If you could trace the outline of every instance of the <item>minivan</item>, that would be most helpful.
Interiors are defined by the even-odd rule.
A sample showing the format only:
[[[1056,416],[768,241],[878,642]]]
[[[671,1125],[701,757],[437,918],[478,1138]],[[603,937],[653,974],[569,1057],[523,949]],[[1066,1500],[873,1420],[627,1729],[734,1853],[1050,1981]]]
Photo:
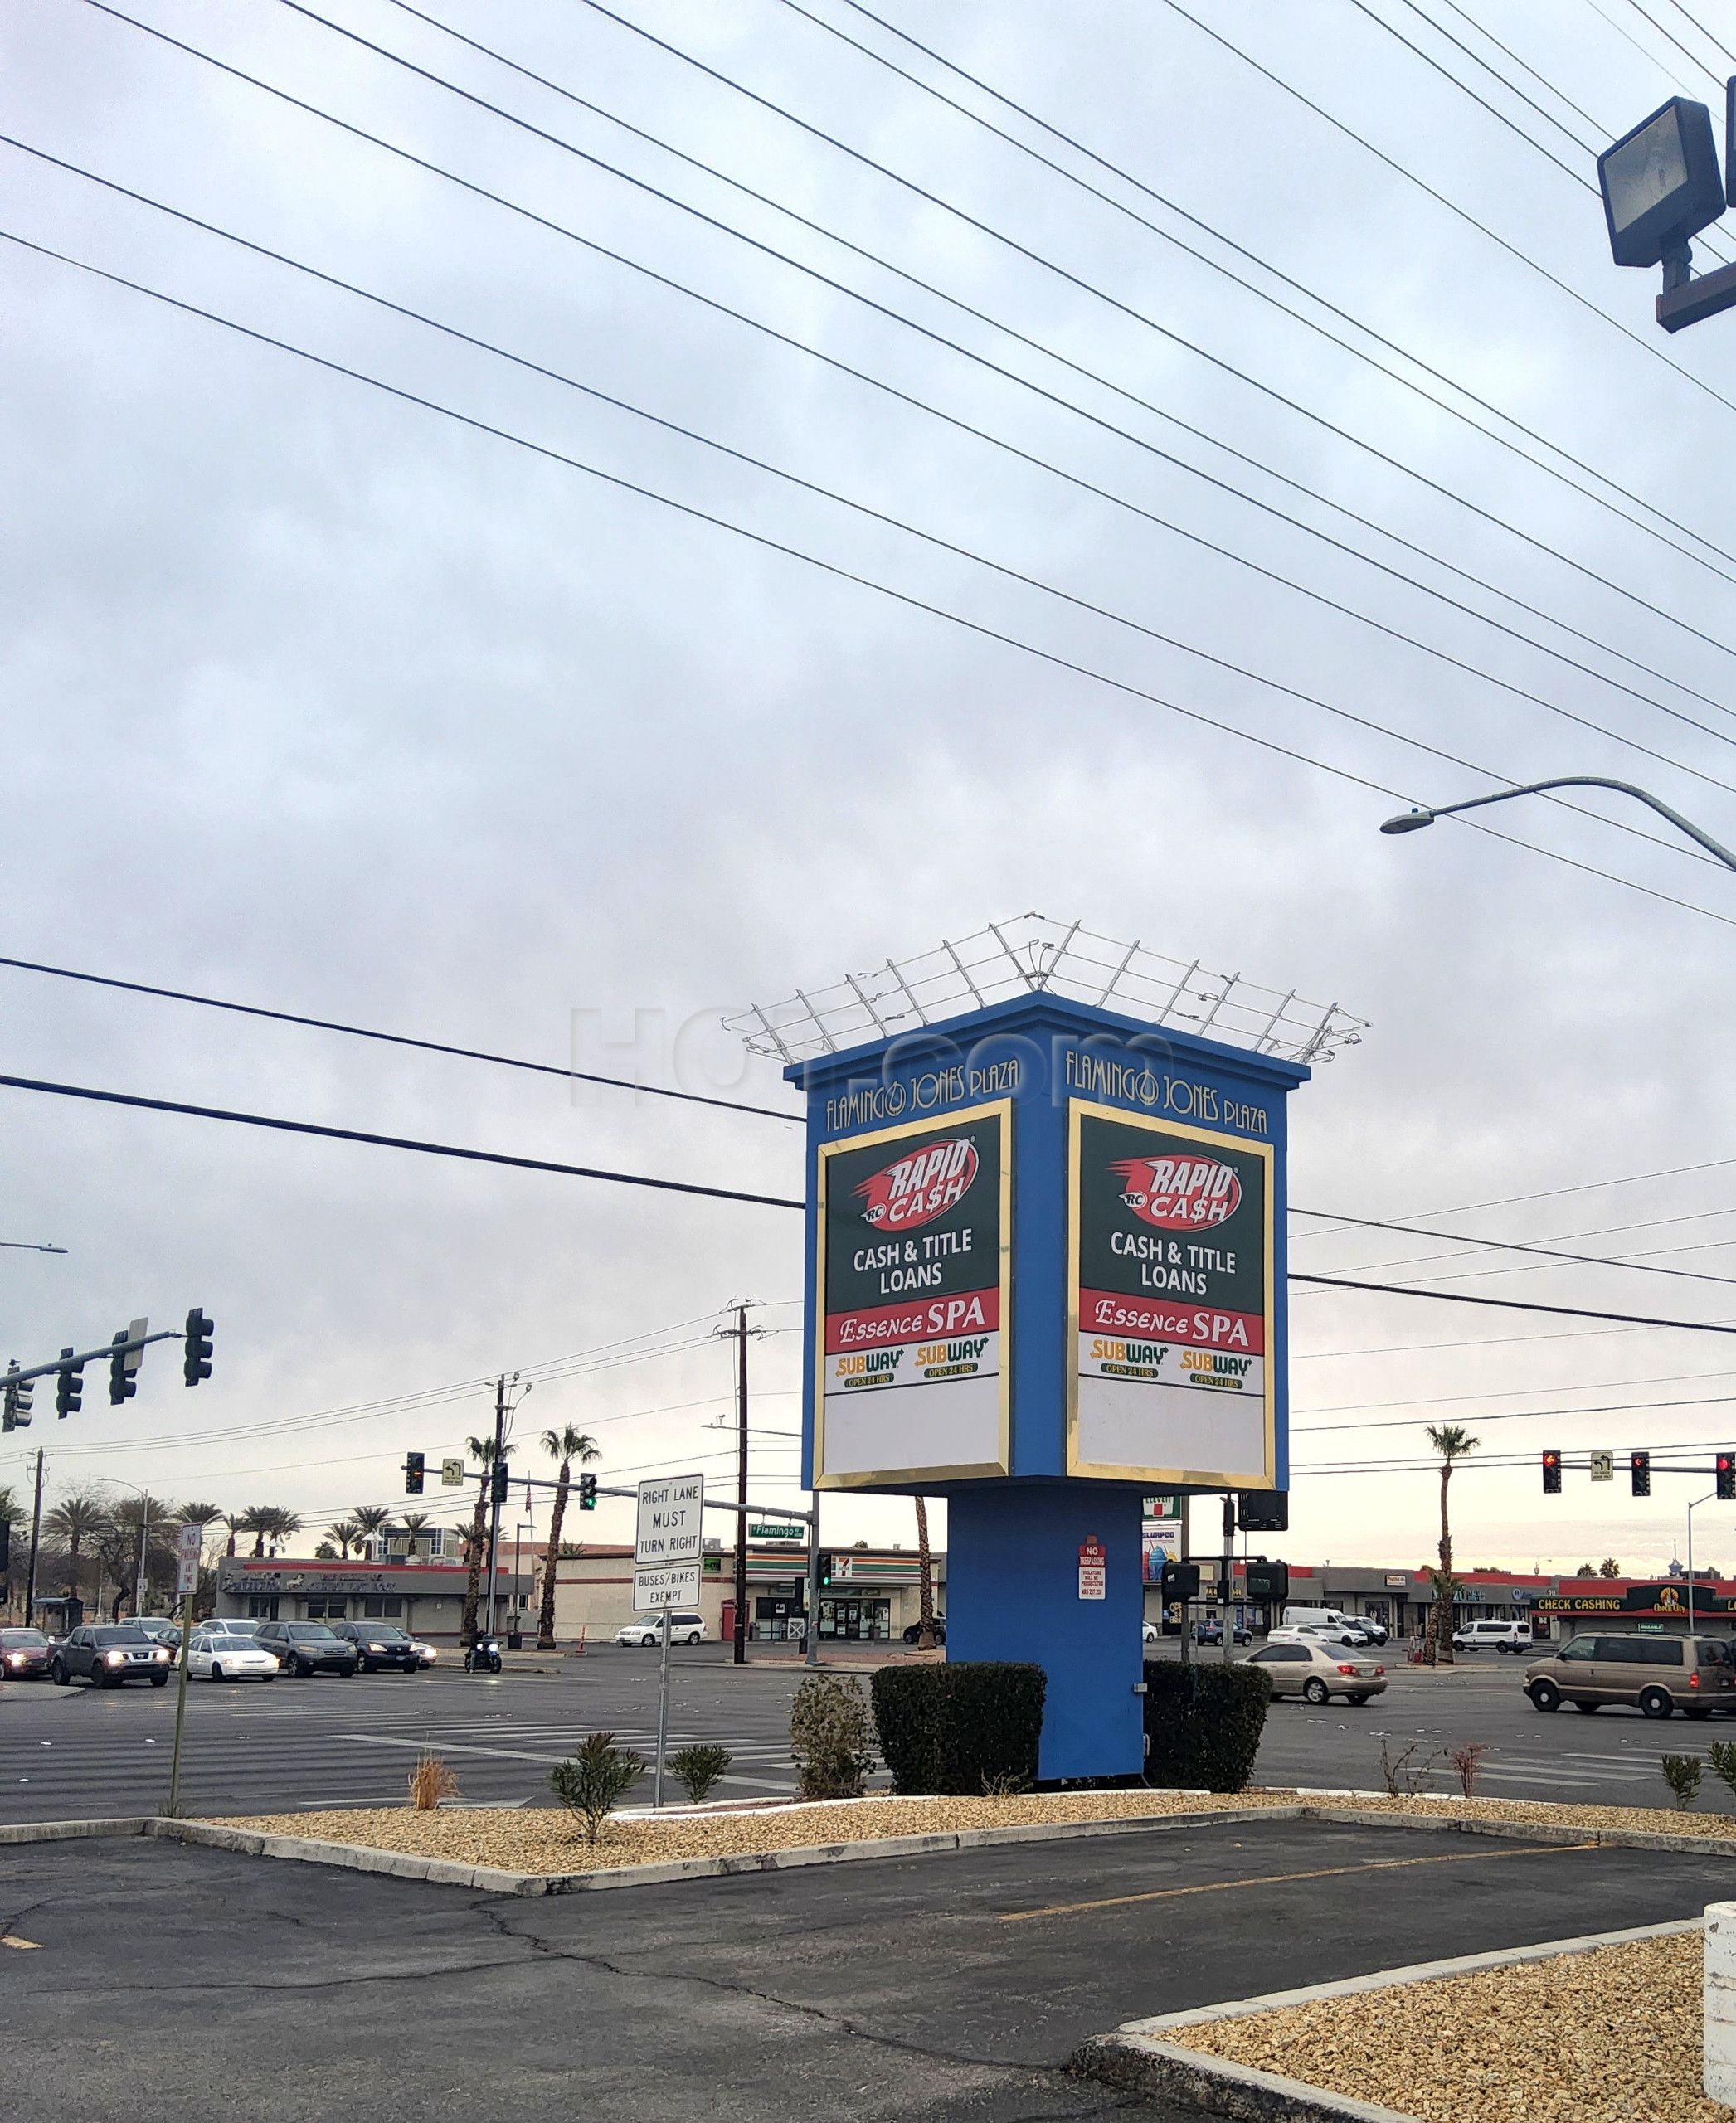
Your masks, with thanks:
[[[1564,1699],[1583,1712],[1594,1712],[1607,1703],[1636,1707],[1647,1718],[1666,1718],[1678,1708],[1690,1718],[1704,1719],[1713,1711],[1736,1713],[1736,1680],[1726,1640],[1706,1636],[1664,1636],[1629,1632],[1577,1635],[1559,1650],[1530,1664],[1526,1670],[1526,1691],[1537,1710],[1553,1712]]]
[[[1492,1648],[1503,1654],[1520,1654],[1531,1648],[1532,1638],[1529,1624],[1516,1620],[1477,1620],[1461,1625],[1452,1633],[1452,1642],[1456,1651]]]

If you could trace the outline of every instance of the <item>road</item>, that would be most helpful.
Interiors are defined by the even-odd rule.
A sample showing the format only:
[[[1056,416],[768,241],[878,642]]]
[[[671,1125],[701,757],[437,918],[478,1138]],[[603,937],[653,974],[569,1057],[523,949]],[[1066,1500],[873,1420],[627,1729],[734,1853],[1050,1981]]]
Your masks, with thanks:
[[[336,2116],[454,2115],[530,2123],[703,2114],[709,2123],[797,2123],[846,2113],[861,2123],[1025,2123],[1129,2111],[1169,2123],[1199,2120],[1071,2078],[1063,2067],[1081,2040],[1135,2017],[1464,1953],[1690,1917],[1727,1889],[1728,1861],[1713,1857],[1513,1844],[1449,1834],[1291,1822],[1183,1828],[531,1902],[154,1843],[100,1840],[10,1849],[0,1883],[7,1996],[5,2076],[10,2109],[39,2123],[225,2123],[237,2116],[315,2123]]]
[[[549,1769],[586,1732],[606,1729],[644,1755],[655,1738],[656,1656],[638,1649],[600,1651],[549,1676],[466,1677],[461,1671],[266,1683],[190,1684],[184,1790],[189,1809],[210,1814],[397,1802],[416,1754],[430,1746],[447,1758],[467,1799],[503,1805],[542,1800]],[[1522,1695],[1519,1662],[1492,1657],[1443,1673],[1397,1669],[1388,1693],[1360,1709],[1284,1701],[1272,1705],[1255,1775],[1261,1784],[1380,1790],[1382,1741],[1391,1756],[1414,1747],[1409,1766],[1427,1790],[1458,1788],[1443,1751],[1466,1742],[1486,1745],[1479,1787],[1488,1795],[1644,1805],[1670,1803],[1657,1765],[1665,1751],[1703,1752],[1709,1737],[1736,1737],[1736,1724],[1651,1723],[1627,1711],[1539,1716]],[[0,1819],[62,1819],[155,1810],[167,1791],[174,1689],[115,1692],[0,1683]],[[721,1646],[673,1653],[672,1740],[720,1740],[736,1758],[722,1795],[766,1796],[794,1790],[786,1725],[800,1669],[785,1665],[732,1669]],[[1736,1810],[1729,1792],[1708,1772],[1700,1801],[1703,1810]]]

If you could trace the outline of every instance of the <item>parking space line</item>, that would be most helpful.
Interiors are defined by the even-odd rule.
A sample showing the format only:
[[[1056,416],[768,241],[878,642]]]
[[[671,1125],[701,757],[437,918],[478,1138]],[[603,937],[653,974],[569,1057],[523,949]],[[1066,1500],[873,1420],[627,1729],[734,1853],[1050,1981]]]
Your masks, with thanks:
[[[999,1914],[998,1921],[1009,1923],[1082,1912],[1119,1906],[1358,1874],[1389,1869],[1401,1869],[1583,1852],[1600,1848],[1598,1843],[1589,1841],[1573,1844],[1529,1846],[1522,1849],[1452,1853],[1379,1860],[1286,1873],[1199,1883]]]

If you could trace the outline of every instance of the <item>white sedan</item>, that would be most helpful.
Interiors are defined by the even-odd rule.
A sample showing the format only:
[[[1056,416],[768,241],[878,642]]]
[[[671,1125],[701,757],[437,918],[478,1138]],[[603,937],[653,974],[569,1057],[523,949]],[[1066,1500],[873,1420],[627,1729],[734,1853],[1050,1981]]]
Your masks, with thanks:
[[[277,1658],[253,1638],[236,1634],[198,1632],[192,1638],[188,1651],[189,1675],[219,1682],[237,1678],[251,1677],[269,1680],[276,1678],[280,1669]]]

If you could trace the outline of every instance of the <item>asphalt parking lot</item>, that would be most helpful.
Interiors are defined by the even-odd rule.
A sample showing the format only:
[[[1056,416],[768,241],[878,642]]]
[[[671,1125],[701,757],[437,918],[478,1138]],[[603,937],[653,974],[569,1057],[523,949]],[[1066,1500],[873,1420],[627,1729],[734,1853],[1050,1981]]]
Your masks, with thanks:
[[[1127,2110],[1186,2123],[1186,2111],[1141,2105],[1068,2077],[1064,2064],[1079,2042],[1131,2018],[1415,1961],[1694,1915],[1729,1889],[1727,1860],[1307,1823],[1171,1826],[1133,1834],[529,1901],[153,1843],[106,1839],[11,1849],[0,1873],[9,2108],[40,2123],[197,2123],[258,2114],[294,2123],[368,2114],[623,2119],[699,2111],[712,2123],[809,2123],[817,2115],[1027,2122]]]
[[[265,1683],[190,1684],[184,1790],[190,1810],[227,1814],[398,1801],[408,1769],[424,1746],[445,1755],[468,1799],[503,1805],[542,1801],[549,1770],[587,1732],[606,1729],[644,1755],[654,1742],[657,1656],[635,1648],[563,1661],[557,1673],[467,1677],[460,1670]],[[1487,1654],[1447,1671],[1392,1669],[1388,1692],[1360,1708],[1283,1700],[1272,1704],[1255,1772],[1258,1783],[1379,1790],[1383,1742],[1390,1759],[1412,1749],[1405,1772],[1423,1790],[1456,1790],[1447,1751],[1468,1742],[1486,1746],[1479,1787],[1486,1795],[1652,1806],[1670,1803],[1657,1766],[1665,1751],[1703,1752],[1709,1737],[1736,1736],[1736,1721],[1649,1722],[1629,1710],[1539,1716],[1522,1694],[1523,1662]],[[95,1693],[40,1683],[0,1683],[0,1819],[66,1819],[155,1810],[166,1794],[174,1689]],[[795,1790],[787,1741],[789,1708],[801,1670],[788,1664],[732,1668],[718,1646],[674,1653],[672,1738],[720,1740],[736,1757],[722,1796],[775,1796]],[[1736,1810],[1736,1801],[1709,1771],[1699,1802],[1702,1810]]]

